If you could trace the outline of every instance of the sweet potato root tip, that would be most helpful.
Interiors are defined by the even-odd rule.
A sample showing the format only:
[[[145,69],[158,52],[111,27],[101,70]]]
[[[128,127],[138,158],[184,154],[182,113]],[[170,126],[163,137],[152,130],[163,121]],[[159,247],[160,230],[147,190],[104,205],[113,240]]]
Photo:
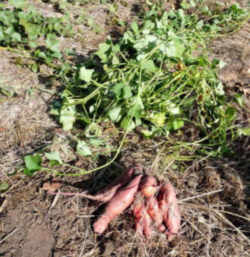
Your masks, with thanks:
[[[97,233],[102,234],[106,229],[108,225],[113,219],[119,215],[127,208],[131,205],[134,199],[135,195],[138,190],[139,185],[142,177],[142,175],[138,175],[133,179],[131,181],[128,185],[123,188],[119,189],[119,190],[107,205],[104,213],[98,219],[94,224],[94,231]]]
[[[94,232],[100,234],[102,234],[105,230],[109,221],[109,217],[104,215],[102,215],[101,218],[100,218],[95,222],[93,226],[94,228]]]

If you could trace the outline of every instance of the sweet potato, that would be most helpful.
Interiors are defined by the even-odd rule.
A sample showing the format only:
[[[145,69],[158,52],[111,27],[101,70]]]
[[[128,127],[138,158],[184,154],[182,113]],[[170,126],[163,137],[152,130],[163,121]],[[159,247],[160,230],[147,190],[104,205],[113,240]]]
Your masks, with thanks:
[[[180,211],[178,206],[178,202],[176,198],[176,195],[174,187],[169,183],[162,185],[160,192],[160,196],[159,203],[161,210],[163,214],[163,218],[164,222],[168,229],[167,233],[169,241],[170,240],[171,240],[175,234],[177,234],[180,228],[181,218],[181,216]]]
[[[180,211],[177,203],[173,202],[175,203],[170,203],[170,205],[168,209],[167,215],[165,217],[164,221],[168,229],[167,234],[169,240],[171,240],[178,232],[180,228],[181,218]]]
[[[113,219],[119,215],[127,208],[131,205],[134,199],[135,195],[138,190],[139,185],[142,177],[142,175],[138,175],[133,179],[131,181],[128,185],[123,188],[120,188],[119,190],[107,205],[105,209],[105,211],[98,219],[94,224],[94,231],[97,233],[102,234],[106,229],[108,225]]]
[[[105,203],[111,200],[119,188],[128,183],[132,177],[135,171],[132,167],[131,169],[125,171],[122,175],[117,178],[109,185],[102,190],[97,194],[95,195],[91,195],[83,192],[82,191],[81,196],[91,200],[100,201],[104,203]]]
[[[159,208],[160,208],[162,214],[163,216],[166,212],[167,213],[168,208],[168,204],[166,200],[167,196],[168,189],[167,188],[167,184],[163,184],[160,189],[160,191],[158,197]]]
[[[133,214],[135,218],[135,223],[136,233],[137,233],[141,236],[143,236],[143,234],[147,237],[145,238],[150,238],[150,237],[152,233],[151,225],[152,221],[148,213],[147,212],[146,206],[144,204],[143,199],[139,198],[133,206]]]
[[[137,199],[133,206],[133,213],[135,220],[135,225],[136,233],[137,233],[141,236],[143,236],[143,216],[145,207],[143,202],[142,199]]]
[[[155,223],[155,224],[157,227],[161,225],[163,221],[163,216],[161,211],[160,210],[159,205],[157,200],[153,195],[148,201],[147,212]]]
[[[140,188],[140,190],[145,197],[148,198],[149,198],[155,194],[158,188],[157,187],[157,181],[155,177],[151,176],[145,176],[142,181]]]
[[[152,221],[149,215],[145,209],[144,209],[142,221],[143,225],[143,231],[146,238],[149,239],[151,237],[152,231],[151,225]]]

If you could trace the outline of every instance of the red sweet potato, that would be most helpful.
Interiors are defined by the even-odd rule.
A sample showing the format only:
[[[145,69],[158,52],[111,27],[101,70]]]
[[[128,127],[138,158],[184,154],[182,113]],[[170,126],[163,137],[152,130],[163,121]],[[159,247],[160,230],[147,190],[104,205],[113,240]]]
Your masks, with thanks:
[[[163,216],[166,212],[167,213],[168,208],[168,204],[166,200],[167,196],[168,189],[167,188],[167,184],[163,184],[160,189],[160,191],[158,197],[159,208],[160,208],[162,214]]]
[[[152,221],[149,215],[145,209],[144,210],[142,224],[143,222],[143,231],[146,238],[149,239],[151,237],[152,231],[151,225]]]
[[[142,181],[140,188],[140,190],[145,197],[148,198],[149,198],[155,194],[158,188],[157,187],[157,181],[155,177],[151,176],[145,176]]]
[[[142,177],[142,175],[138,175],[133,179],[131,181],[128,185],[123,188],[119,189],[119,190],[107,205],[105,211],[98,219],[94,224],[94,231],[97,233],[102,234],[105,230],[110,222],[116,217],[119,215],[127,208],[131,205],[134,199],[135,195],[138,190],[139,185]]]
[[[160,211],[159,205],[157,200],[153,195],[148,201],[147,212],[150,216],[151,218],[155,223],[155,224],[157,227],[161,225],[163,221],[163,218],[161,210]]]
[[[168,239],[171,240],[178,232],[180,228],[181,218],[181,216],[179,208],[177,203],[175,201],[174,203],[170,203],[170,205],[168,209],[167,215],[165,216],[164,221],[168,229],[167,236],[168,234]]]
[[[92,200],[99,201],[105,203],[111,200],[119,188],[128,183],[134,174],[135,170],[132,168],[130,169],[125,171],[122,175],[117,178],[109,185],[102,190],[97,194],[96,195],[92,195],[82,192],[80,195],[85,198]]]
[[[144,209],[145,207],[143,202],[142,199],[137,199],[133,206],[133,213],[135,220],[135,225],[136,233],[137,233],[141,236],[143,236],[143,217]]]
[[[178,202],[176,198],[176,195],[174,187],[169,183],[162,185],[160,192],[160,196],[159,201],[160,208],[163,214],[163,218],[164,222],[168,229],[167,236],[168,234],[168,239],[171,240],[175,234],[177,234],[180,228],[181,218],[181,216],[180,211],[178,206]]]
[[[143,236],[143,234],[147,237],[145,238],[150,238],[150,237],[152,233],[151,225],[152,221],[147,211],[142,198],[140,196],[136,201],[133,206],[133,214],[135,218],[135,222],[136,232],[141,236]]]

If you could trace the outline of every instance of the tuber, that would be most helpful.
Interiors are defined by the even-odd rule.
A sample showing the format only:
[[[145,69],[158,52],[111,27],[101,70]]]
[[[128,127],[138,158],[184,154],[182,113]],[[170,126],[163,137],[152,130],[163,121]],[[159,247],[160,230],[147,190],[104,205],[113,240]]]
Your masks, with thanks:
[[[170,241],[176,233],[177,234],[180,228],[181,216],[175,191],[174,187],[169,183],[166,184],[161,187],[161,194],[160,204],[161,210],[163,214],[163,218],[164,222],[168,229],[167,234]]]
[[[91,195],[86,193],[81,193],[81,197],[82,196],[88,199],[93,200],[99,201],[105,203],[111,200],[119,188],[128,183],[132,177],[135,171],[132,167],[131,169],[125,171],[122,175],[118,177],[109,185],[102,190],[97,194],[95,195]]]
[[[159,208],[160,208],[162,214],[163,214],[167,213],[168,207],[167,200],[166,202],[167,192],[168,192],[167,189],[167,184],[163,184],[160,189],[160,191],[158,197]]]
[[[127,208],[131,205],[134,199],[135,195],[138,190],[139,185],[142,177],[142,175],[139,175],[134,178],[131,181],[128,185],[123,188],[119,189],[119,190],[107,205],[104,213],[98,219],[94,224],[94,231],[97,233],[102,234],[106,229],[108,225],[113,219],[119,215]]]
[[[135,219],[135,226],[136,232],[141,236],[145,236],[147,239],[151,237],[153,227],[158,228],[158,231],[166,234],[170,241],[178,232],[180,228],[181,216],[174,187],[169,183],[159,182],[154,176],[144,175],[138,175],[133,178],[135,171],[135,167],[125,172],[112,183],[109,187],[104,189],[97,195],[93,196],[83,193],[87,198],[104,202],[108,202],[104,212],[95,222],[93,225],[95,233],[101,234],[105,231],[109,223],[131,205],[133,215]]]
[[[148,240],[151,237],[152,231],[151,225],[152,221],[149,215],[146,211],[145,209],[144,209],[142,221],[143,225],[143,230],[144,234]]]
[[[137,233],[141,236],[143,236],[143,219],[144,211],[145,207],[143,201],[142,203],[141,199],[137,199],[133,206],[133,214],[135,218],[135,225],[136,233]]]
[[[147,208],[147,212],[155,223],[155,224],[157,227],[161,225],[163,221],[163,217],[159,207],[159,205],[157,200],[153,195],[149,200]]]

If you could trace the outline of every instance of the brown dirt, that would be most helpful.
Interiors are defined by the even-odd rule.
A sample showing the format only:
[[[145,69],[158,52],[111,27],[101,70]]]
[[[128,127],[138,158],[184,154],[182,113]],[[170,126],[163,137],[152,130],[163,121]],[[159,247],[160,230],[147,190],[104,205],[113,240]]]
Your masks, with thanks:
[[[101,171],[94,177],[66,178],[58,180],[62,185],[61,191],[81,192],[83,190],[97,188],[104,179],[107,184],[112,178],[111,174],[134,162],[141,163],[159,177],[166,177],[176,186],[182,213],[182,226],[180,234],[174,241],[168,243],[163,235],[155,234],[150,241],[142,240],[135,235],[132,221],[128,211],[112,223],[105,235],[97,236],[93,233],[92,224],[96,214],[97,204],[81,198],[49,195],[42,188],[44,183],[54,179],[52,175],[39,173],[30,178],[18,172],[12,176],[7,176],[20,167],[24,155],[30,153],[58,140],[57,144],[66,151],[67,162],[74,160],[70,147],[66,148],[68,138],[56,130],[58,126],[48,115],[48,105],[51,95],[46,91],[47,87],[39,77],[25,68],[15,65],[12,57],[17,55],[1,49],[0,71],[1,77],[0,84],[15,92],[13,97],[0,96],[0,181],[6,181],[10,186],[7,192],[0,195],[0,256],[11,257],[52,257],[114,256],[130,256],[213,257],[245,257],[250,256],[250,171],[250,137],[241,137],[233,146],[237,154],[232,158],[213,161],[204,160],[188,163],[179,173],[171,160],[161,155],[159,143],[141,139],[135,134],[129,136],[129,142],[120,159],[120,163]],[[211,44],[212,56],[224,61],[228,64],[221,70],[219,75],[225,86],[228,94],[240,92],[244,94],[246,107],[239,117],[239,123],[249,124],[250,114],[250,77],[249,48],[250,22],[237,32],[215,41]],[[86,9],[102,30],[98,33],[88,28],[86,40],[73,44],[80,54],[84,54],[93,49],[111,32],[116,30],[108,23],[104,25],[104,20],[115,18],[106,12],[108,6],[89,4]],[[137,1],[117,1],[122,19],[129,20],[134,19]],[[47,5],[44,0],[38,6],[50,15],[55,13],[51,5],[45,10]],[[65,39],[62,43],[63,48],[75,43]],[[223,191],[207,196],[201,195],[219,189]],[[239,1],[243,5],[247,6],[247,1]],[[197,196],[197,198],[188,200],[191,196]],[[85,166],[87,160],[81,160]],[[176,1],[170,1],[170,5]]]

